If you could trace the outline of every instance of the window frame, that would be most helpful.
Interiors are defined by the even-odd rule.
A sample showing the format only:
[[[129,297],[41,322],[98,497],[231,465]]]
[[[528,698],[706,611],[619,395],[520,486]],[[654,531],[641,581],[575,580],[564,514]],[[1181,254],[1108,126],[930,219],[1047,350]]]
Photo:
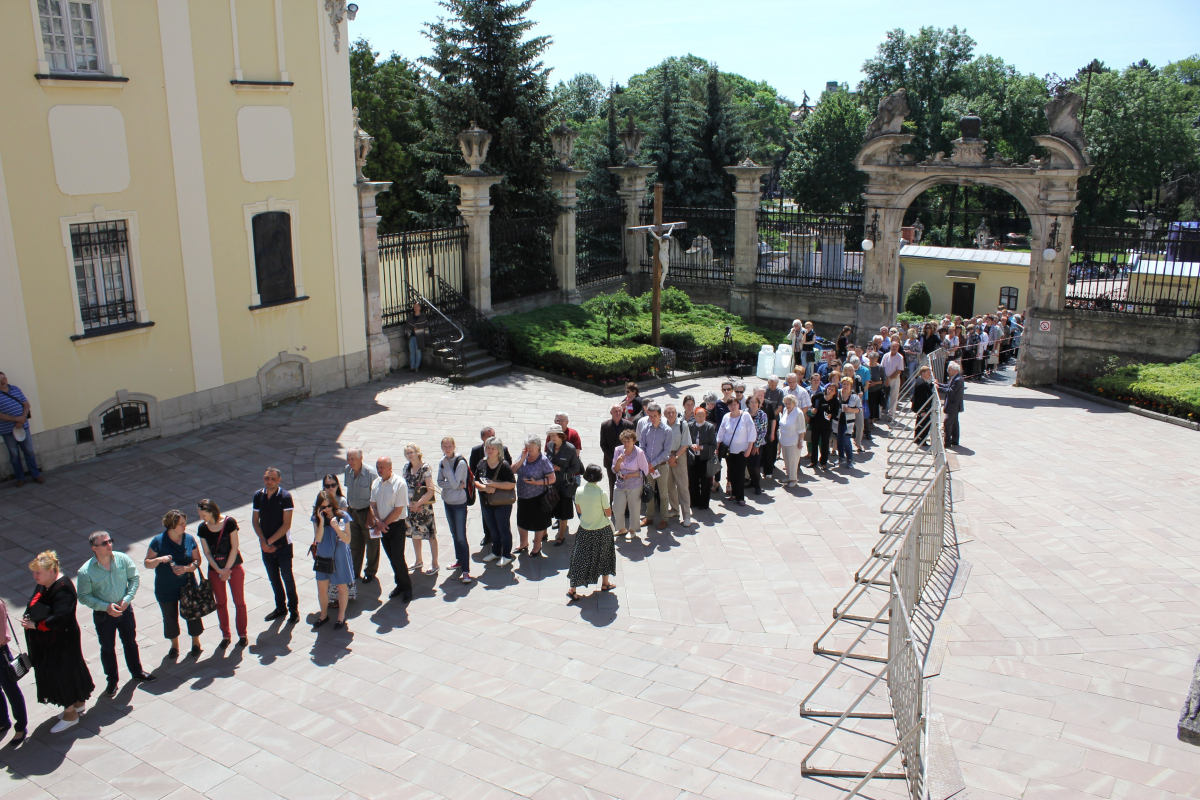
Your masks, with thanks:
[[[280,200],[273,197],[269,197],[264,201],[243,206],[247,245],[250,288],[249,310],[253,313],[268,309],[303,301],[308,299],[304,289],[300,243],[298,234],[299,230],[299,200]],[[253,227],[253,218],[260,213],[283,211],[290,215],[290,233],[292,248],[293,279],[295,287],[295,297],[263,306],[259,290]]]
[[[132,211],[109,211],[97,205],[92,212],[59,218],[69,280],[69,287],[74,318],[74,334],[71,338],[75,340],[91,339],[120,333],[136,327],[148,327],[153,324],[150,320],[146,301],[141,267],[137,213]],[[127,248],[136,322],[85,331],[77,286],[74,252],[71,233],[72,225],[109,222],[124,221],[126,226]]]
[[[51,78],[74,79],[94,79],[106,76],[120,78],[123,74],[118,61],[112,16],[111,3],[106,0],[79,0],[93,4],[96,10],[97,43],[99,70],[78,70],[73,68],[68,70],[51,69],[45,49],[41,28],[41,16],[37,0],[29,0],[37,59],[37,75]],[[66,12],[68,47],[68,52],[73,53],[73,46],[69,30],[69,0],[61,0],[67,7]]]
[[[1007,286],[1001,286],[999,296],[999,304],[1012,311],[1018,310],[1019,298],[1019,287]],[[1012,303],[1010,306],[1006,298],[1006,293],[1009,289],[1012,293]]]

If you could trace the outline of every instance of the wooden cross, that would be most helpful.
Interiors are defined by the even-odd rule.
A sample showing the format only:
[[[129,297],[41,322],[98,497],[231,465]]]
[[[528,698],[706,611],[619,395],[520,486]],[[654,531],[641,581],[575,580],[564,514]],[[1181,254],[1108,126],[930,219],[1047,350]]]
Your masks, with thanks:
[[[660,348],[661,316],[661,292],[663,280],[662,263],[662,240],[670,235],[673,230],[687,228],[687,222],[663,223],[663,183],[655,183],[654,188],[654,224],[649,226],[635,226],[628,229],[629,234],[650,233],[654,238],[652,284],[652,346]],[[665,257],[669,258],[669,248]]]

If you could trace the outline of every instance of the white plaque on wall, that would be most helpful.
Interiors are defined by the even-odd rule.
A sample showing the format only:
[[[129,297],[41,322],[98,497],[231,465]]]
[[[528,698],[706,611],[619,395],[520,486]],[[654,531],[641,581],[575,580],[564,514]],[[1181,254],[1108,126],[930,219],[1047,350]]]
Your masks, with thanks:
[[[122,113],[113,106],[60,105],[50,108],[48,122],[57,185],[66,195],[84,195],[120,192],[129,187],[130,171],[125,128]]]
[[[238,111],[237,120],[239,140],[241,170],[244,179],[249,182],[285,181],[295,177],[295,163],[292,121],[289,109],[281,106],[244,106]]]

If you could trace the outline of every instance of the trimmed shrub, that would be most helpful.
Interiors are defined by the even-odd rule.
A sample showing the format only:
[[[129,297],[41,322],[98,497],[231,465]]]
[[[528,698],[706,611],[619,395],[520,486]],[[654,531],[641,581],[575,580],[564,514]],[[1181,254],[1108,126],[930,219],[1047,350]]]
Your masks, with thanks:
[[[924,282],[919,281],[911,285],[906,295],[904,306],[905,311],[915,314],[922,315],[929,315],[932,307],[932,299],[928,287]]]
[[[1195,354],[1183,362],[1172,364],[1135,364],[1117,368],[1111,374],[1092,380],[1092,388],[1105,397],[1149,408],[1164,413],[1195,419],[1200,418],[1200,354]]]

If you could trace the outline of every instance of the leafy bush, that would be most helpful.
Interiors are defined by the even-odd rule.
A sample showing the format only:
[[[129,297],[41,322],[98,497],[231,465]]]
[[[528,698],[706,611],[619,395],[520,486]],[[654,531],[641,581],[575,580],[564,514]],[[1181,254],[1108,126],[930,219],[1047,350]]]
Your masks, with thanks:
[[[1092,387],[1103,396],[1141,406],[1165,413],[1196,419],[1200,416],[1200,354],[1195,354],[1182,363],[1169,364],[1133,364],[1118,368],[1111,373],[1093,380]]]
[[[905,322],[911,325],[921,325],[927,321],[935,321],[940,322],[942,315],[924,314],[919,314],[905,311],[897,314],[897,323]]]
[[[649,311],[641,311],[643,299],[648,310],[649,297],[628,298],[620,291],[590,299],[583,306],[555,305],[496,319],[507,326],[514,359],[517,363],[537,368],[568,373],[577,378],[599,382],[624,378],[634,378],[652,368],[660,353],[650,344],[652,321]],[[734,353],[743,361],[753,360],[763,345],[783,340],[783,333],[749,326],[740,317],[710,305],[695,305],[685,293],[673,287],[663,292],[662,345],[677,350],[704,348],[711,357],[720,357],[726,325],[730,327]],[[616,309],[615,316],[606,317],[603,312]],[[623,314],[624,303],[629,303],[634,307]]]
[[[904,306],[905,311],[915,314],[922,315],[929,315],[932,307],[932,299],[928,287],[924,282],[918,281],[911,285],[906,295]]]
[[[683,291],[675,287],[668,287],[662,291],[661,300],[661,310],[663,314],[688,314],[692,312],[694,307],[690,297]],[[638,298],[641,311],[648,314],[652,312],[652,291],[648,291]]]

